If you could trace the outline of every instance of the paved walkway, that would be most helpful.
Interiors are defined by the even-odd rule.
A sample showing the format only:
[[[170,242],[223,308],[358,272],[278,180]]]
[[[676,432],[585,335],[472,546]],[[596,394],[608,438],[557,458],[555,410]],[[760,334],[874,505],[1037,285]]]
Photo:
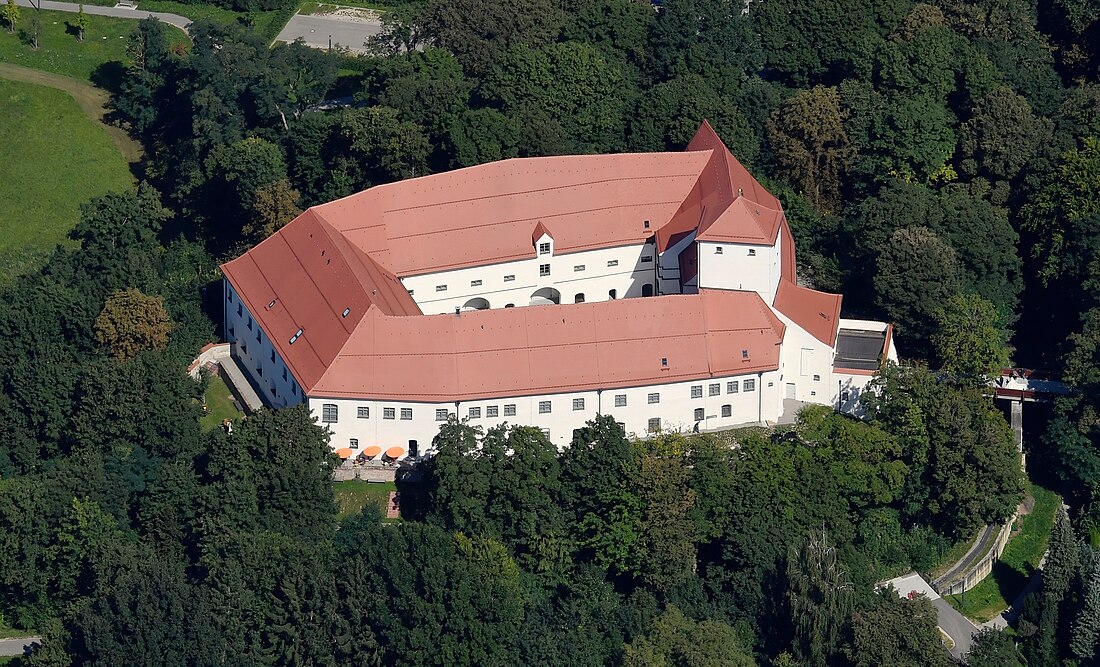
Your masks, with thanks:
[[[265,407],[265,404],[240,367],[235,357],[230,357],[220,362],[221,370],[220,375],[230,388],[232,392],[249,414]]]
[[[133,8],[96,6],[92,5],[85,5],[84,10],[86,14],[138,20],[151,17],[155,17],[164,22],[177,27],[186,32],[191,22],[188,18],[176,14],[157,12],[151,12]],[[79,13],[79,3],[60,2],[53,0],[43,0],[32,2],[28,0],[15,0],[16,4],[23,7],[38,8],[45,10]]]
[[[41,638],[36,636],[10,639],[0,639],[0,657],[21,656],[33,645],[41,643]]]
[[[978,537],[970,549],[942,575],[932,582],[933,586],[939,590],[943,590],[964,579],[971,569],[988,554],[992,542],[996,539],[1002,526],[986,525],[981,530]]]
[[[959,660],[968,653],[971,647],[973,635],[981,629],[964,616],[938,595],[934,589],[916,571],[882,583],[892,585],[900,597],[907,598],[910,594],[923,595],[929,599],[937,611],[937,625],[951,638],[955,646],[948,651]]]

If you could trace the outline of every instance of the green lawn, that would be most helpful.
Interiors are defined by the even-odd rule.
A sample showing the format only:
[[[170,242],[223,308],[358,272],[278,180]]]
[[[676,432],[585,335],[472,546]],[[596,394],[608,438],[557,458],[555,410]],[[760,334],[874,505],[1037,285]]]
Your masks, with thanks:
[[[273,39],[286,23],[293,12],[275,11],[240,12],[206,3],[197,4],[184,3],[173,0],[138,0],[139,9],[148,11],[172,13],[187,17],[192,20],[210,20],[221,24],[240,23],[251,25],[259,32]]]
[[[338,518],[343,519],[359,513],[368,503],[377,505],[381,510],[384,518],[390,492],[396,491],[396,486],[393,482],[381,483],[366,482],[359,480],[333,482],[334,491],[339,508]]]
[[[1019,532],[1009,540],[1000,560],[994,564],[992,574],[975,587],[965,593],[965,606],[963,602],[964,595],[949,596],[948,600],[965,615],[982,622],[990,620],[1009,607],[1022,590],[1036,568],[1046,548],[1060,499],[1054,492],[1033,484],[1031,489],[1035,502],[1031,513],[1019,520]]]
[[[94,82],[115,79],[121,75],[122,64],[129,61],[126,51],[129,35],[136,25],[135,20],[88,15],[89,22],[84,41],[80,42],[72,25],[76,15],[68,12],[42,11],[43,31],[40,37],[40,48],[35,52],[27,42],[25,32],[33,9],[23,7],[15,35],[0,27],[0,62],[7,62]],[[178,43],[185,43],[188,37],[181,31],[172,27],[173,34]]]
[[[241,418],[242,414],[233,402],[232,395],[227,385],[218,375],[213,375],[205,393],[206,403],[211,410],[200,419],[203,430],[208,431],[218,427],[226,418],[235,421]]]
[[[101,126],[92,121],[67,93],[50,88],[0,79],[0,117],[5,119],[5,129],[0,134],[0,155],[5,167],[5,177],[0,180],[0,284],[7,282],[15,275],[39,265],[57,243],[66,242],[67,232],[78,222],[81,203],[112,190],[122,190],[132,187],[132,178],[125,160]]]

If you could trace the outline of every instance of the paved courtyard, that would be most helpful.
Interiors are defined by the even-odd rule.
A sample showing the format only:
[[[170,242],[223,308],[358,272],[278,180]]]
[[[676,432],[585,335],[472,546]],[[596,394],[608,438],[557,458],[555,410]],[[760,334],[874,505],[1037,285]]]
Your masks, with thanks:
[[[380,19],[376,12],[346,8],[342,8],[329,13],[308,15],[298,14],[293,16],[277,37],[277,41],[292,42],[300,37],[309,46],[316,48],[345,47],[354,52],[365,52],[364,43],[371,37],[380,33],[382,28]]]

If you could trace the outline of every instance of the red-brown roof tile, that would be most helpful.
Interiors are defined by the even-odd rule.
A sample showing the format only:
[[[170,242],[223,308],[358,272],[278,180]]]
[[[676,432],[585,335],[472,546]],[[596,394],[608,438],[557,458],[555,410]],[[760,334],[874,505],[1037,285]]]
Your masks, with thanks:
[[[784,277],[780,282],[773,305],[776,309],[820,341],[831,347],[835,344],[840,315],[842,296],[821,292],[800,286]]]

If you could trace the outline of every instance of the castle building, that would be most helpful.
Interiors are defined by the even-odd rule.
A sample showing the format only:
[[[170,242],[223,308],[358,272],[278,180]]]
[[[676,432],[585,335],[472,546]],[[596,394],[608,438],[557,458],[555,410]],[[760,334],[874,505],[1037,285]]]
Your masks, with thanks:
[[[223,265],[226,334],[236,358],[269,406],[282,407],[305,402],[317,420],[331,430],[333,446],[343,457],[389,450],[394,457],[427,455],[439,425],[453,415],[485,428],[504,422],[540,427],[559,448],[571,442],[573,430],[599,414],[611,415],[636,435],[662,430],[702,431],[776,421],[806,402],[856,409],[860,392],[885,359],[897,359],[889,324],[840,318],[841,297],[798,285],[794,243],[781,204],[748,173],[705,121],[684,152],[511,159],[376,187],[309,210],[240,257]]]

